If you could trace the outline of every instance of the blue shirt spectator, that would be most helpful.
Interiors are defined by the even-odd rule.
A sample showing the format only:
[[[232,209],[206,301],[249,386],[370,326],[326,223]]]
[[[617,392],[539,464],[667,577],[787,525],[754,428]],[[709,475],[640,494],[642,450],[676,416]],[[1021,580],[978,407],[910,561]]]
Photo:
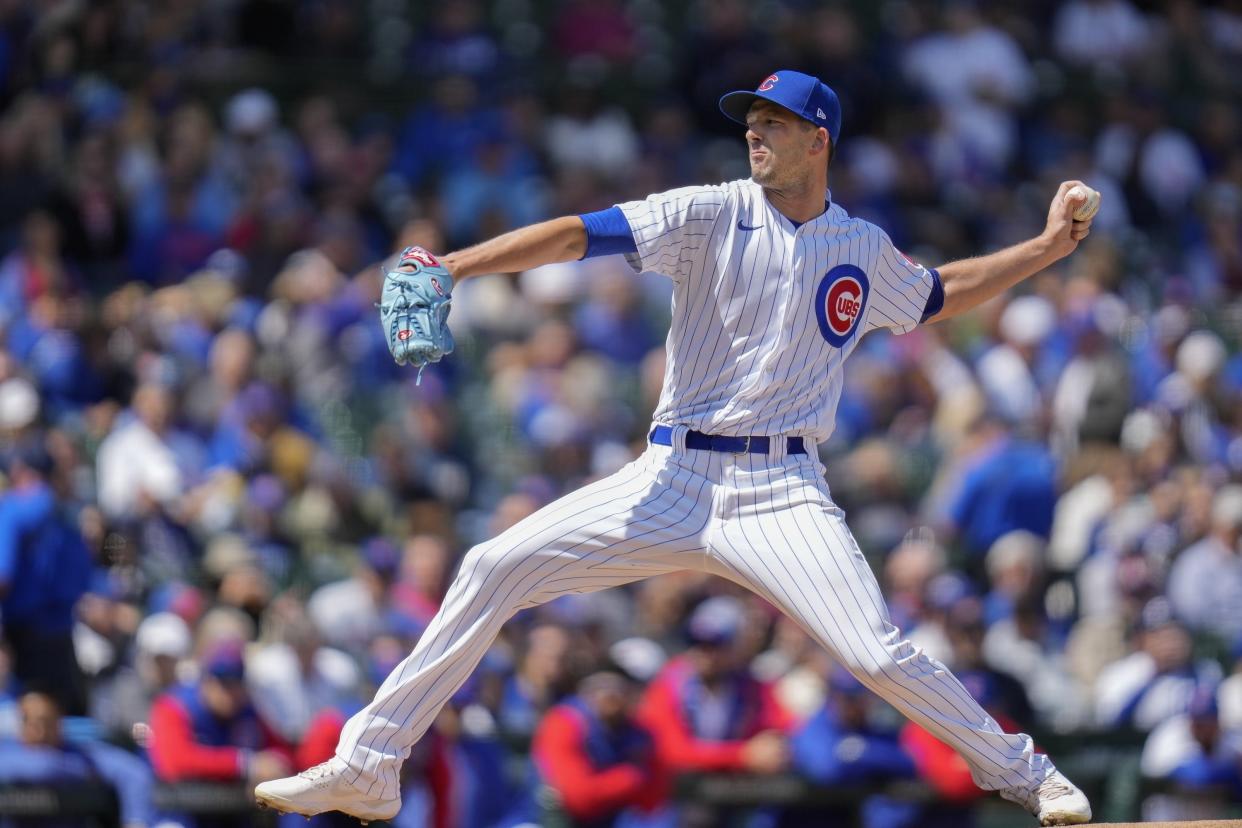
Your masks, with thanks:
[[[1001,432],[980,451],[971,467],[966,471],[956,495],[949,508],[950,517],[969,553],[974,557],[983,556],[997,539],[1013,530],[1027,530],[1043,538],[1049,537],[1056,501],[1056,470],[1054,461],[1047,449],[1040,445],[1019,440]]]
[[[45,479],[53,464],[39,438],[35,438],[16,449],[8,467],[14,488],[0,496],[0,604],[4,636],[14,652],[14,675],[28,688],[51,692],[65,711],[73,715],[86,715],[85,683],[77,663],[71,635],[75,605],[87,589],[93,566],[91,557],[77,528],[62,511],[61,505]]]
[[[152,772],[140,758],[117,747],[99,742],[68,743],[63,737],[60,711],[54,699],[42,693],[32,692],[23,696],[20,702],[22,720],[20,741],[0,741],[0,782],[45,784],[102,783],[112,787],[117,792],[122,828],[146,828],[155,824],[152,797]],[[39,821],[39,825],[57,828],[81,825],[79,818],[54,821]]]
[[[1217,635],[1222,641],[1233,641],[1242,636],[1242,542],[1242,486],[1233,485],[1222,488],[1213,499],[1211,534],[1181,552],[1170,570],[1167,589],[1170,602],[1176,615],[1193,630]]]
[[[819,784],[855,790],[897,779],[909,779],[915,776],[915,764],[899,745],[896,732],[875,726],[871,721],[874,698],[856,679],[841,667],[835,667],[829,678],[829,696],[825,705],[792,734],[790,741],[792,769]],[[862,805],[862,824],[867,828],[891,828],[913,824],[914,810],[882,796],[871,796]],[[790,809],[778,820],[781,828],[818,825],[850,820],[849,809],[816,808],[805,811]]]

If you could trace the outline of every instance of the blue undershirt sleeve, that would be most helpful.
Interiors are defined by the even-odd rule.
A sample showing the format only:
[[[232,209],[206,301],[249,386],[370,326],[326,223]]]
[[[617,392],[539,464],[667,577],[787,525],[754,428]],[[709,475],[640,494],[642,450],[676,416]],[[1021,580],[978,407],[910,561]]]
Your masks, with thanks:
[[[940,312],[943,308],[945,299],[945,295],[940,275],[937,270],[929,267],[928,271],[931,275],[933,279],[933,285],[930,293],[928,297],[922,317],[920,321],[925,322]]]
[[[580,215],[585,227],[587,236],[587,247],[583,259],[604,255],[635,253],[637,249],[630,226],[621,209],[616,206],[604,210]]]

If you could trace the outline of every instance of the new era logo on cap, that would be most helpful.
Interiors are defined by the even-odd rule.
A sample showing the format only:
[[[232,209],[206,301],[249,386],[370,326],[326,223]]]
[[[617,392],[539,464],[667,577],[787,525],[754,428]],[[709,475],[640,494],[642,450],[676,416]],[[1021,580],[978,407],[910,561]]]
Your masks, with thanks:
[[[816,113],[817,117],[822,120],[827,118],[827,117],[822,108],[817,108]]]

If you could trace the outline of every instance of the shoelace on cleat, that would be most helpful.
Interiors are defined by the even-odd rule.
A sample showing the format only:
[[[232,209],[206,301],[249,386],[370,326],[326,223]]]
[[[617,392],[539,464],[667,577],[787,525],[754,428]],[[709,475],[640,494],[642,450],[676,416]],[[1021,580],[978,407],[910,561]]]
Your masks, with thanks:
[[[1037,790],[1039,794],[1047,796],[1050,798],[1072,795],[1074,791],[1072,787],[1052,777],[1043,781]]]
[[[312,782],[316,781],[330,774],[329,762],[324,762],[311,767],[299,773],[298,776]]]

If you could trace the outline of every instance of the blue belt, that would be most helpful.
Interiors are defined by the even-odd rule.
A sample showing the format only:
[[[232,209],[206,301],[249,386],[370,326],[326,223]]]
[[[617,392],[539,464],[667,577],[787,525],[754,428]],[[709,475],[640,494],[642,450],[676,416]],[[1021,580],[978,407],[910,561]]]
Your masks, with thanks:
[[[770,438],[766,436],[749,436],[741,437],[712,435],[690,430],[686,436],[686,445],[687,449],[706,450],[738,454],[743,453],[767,454],[770,450]],[[672,427],[664,425],[656,425],[649,435],[650,443],[668,446],[672,446]],[[803,439],[800,435],[786,438],[786,454],[807,454]]]

